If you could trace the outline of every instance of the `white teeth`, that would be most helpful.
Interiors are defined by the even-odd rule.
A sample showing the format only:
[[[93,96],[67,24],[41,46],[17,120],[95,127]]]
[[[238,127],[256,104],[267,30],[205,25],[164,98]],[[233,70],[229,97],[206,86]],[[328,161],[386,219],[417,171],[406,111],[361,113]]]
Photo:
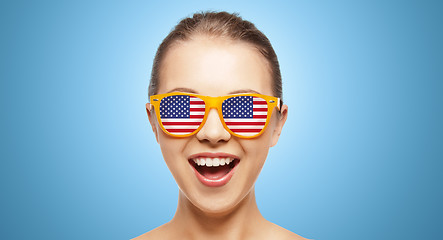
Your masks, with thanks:
[[[206,166],[210,167],[213,166],[213,159],[209,158],[206,158]]]
[[[216,167],[220,166],[229,165],[234,159],[230,157],[222,158],[211,158],[199,157],[201,158],[197,158],[191,159],[199,166]]]
[[[215,166],[216,167],[220,165],[220,159],[218,158],[214,158],[213,161],[213,166]]]

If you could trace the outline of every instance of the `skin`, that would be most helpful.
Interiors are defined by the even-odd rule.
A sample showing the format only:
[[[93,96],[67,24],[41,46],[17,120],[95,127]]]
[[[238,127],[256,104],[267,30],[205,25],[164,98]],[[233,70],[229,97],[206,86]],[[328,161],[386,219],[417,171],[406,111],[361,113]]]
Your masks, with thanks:
[[[280,115],[275,108],[271,120],[263,134],[254,139],[243,139],[232,136],[225,130],[215,109],[210,110],[206,123],[198,133],[186,138],[174,138],[163,132],[158,124],[154,111],[149,103],[146,106],[152,129],[159,144],[167,165],[180,188],[177,212],[171,221],[134,239],[289,239],[305,239],[266,220],[259,211],[255,198],[254,184],[265,162],[270,147],[274,146],[277,142],[287,117],[288,107],[284,104]],[[265,58],[250,44],[225,39],[196,36],[192,39],[174,45],[168,50],[161,68],[158,94],[180,91],[210,96],[219,96],[240,93],[254,92],[272,96],[272,80],[269,68]],[[229,182],[222,187],[209,187],[204,185],[197,179],[191,166],[188,162],[189,156],[200,152],[221,152],[233,154],[241,158],[237,170]]]

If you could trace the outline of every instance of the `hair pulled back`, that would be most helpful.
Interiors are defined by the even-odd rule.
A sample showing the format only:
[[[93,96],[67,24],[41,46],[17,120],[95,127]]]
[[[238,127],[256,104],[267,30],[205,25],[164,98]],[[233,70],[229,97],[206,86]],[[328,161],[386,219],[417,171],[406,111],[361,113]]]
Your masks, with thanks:
[[[270,42],[264,34],[256,28],[254,24],[241,18],[237,13],[217,12],[205,11],[207,12],[196,13],[191,17],[185,18],[181,20],[162,42],[158,48],[154,60],[151,75],[151,79],[148,92],[149,96],[157,94],[159,83],[159,75],[162,61],[168,49],[175,43],[188,40],[193,36],[198,35],[205,35],[211,37],[218,37],[242,41],[250,44],[256,48],[268,61],[273,82],[273,92],[276,97],[282,98],[282,85],[280,69],[278,59]]]

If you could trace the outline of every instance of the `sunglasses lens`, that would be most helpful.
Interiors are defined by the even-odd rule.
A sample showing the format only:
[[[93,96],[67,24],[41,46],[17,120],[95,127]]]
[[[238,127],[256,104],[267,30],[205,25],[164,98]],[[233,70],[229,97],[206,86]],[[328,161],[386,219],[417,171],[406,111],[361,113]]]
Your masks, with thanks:
[[[205,112],[205,105],[204,101],[199,98],[191,96],[185,95],[174,95],[163,98],[160,103],[160,114],[161,122],[168,133],[175,135],[184,135],[192,133],[200,126],[203,120]]]
[[[238,96],[236,97],[232,97],[225,100],[222,105],[222,111],[224,120],[229,129],[236,134],[241,136],[248,137],[255,136],[259,134],[263,129],[265,125],[267,120],[268,106],[266,100],[258,97],[248,96]]]

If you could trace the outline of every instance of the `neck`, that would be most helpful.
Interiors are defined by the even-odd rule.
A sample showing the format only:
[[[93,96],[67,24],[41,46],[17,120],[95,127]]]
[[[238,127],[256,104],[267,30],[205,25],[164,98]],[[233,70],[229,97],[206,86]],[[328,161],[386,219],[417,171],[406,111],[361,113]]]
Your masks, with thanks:
[[[251,232],[256,232],[266,221],[259,211],[256,203],[254,187],[251,190],[240,203],[232,209],[224,213],[213,214],[209,214],[202,211],[190,202],[180,190],[179,195],[178,207],[175,215],[169,224],[177,230],[187,239],[214,239],[214,235],[218,239],[245,239],[246,236],[251,236]]]

